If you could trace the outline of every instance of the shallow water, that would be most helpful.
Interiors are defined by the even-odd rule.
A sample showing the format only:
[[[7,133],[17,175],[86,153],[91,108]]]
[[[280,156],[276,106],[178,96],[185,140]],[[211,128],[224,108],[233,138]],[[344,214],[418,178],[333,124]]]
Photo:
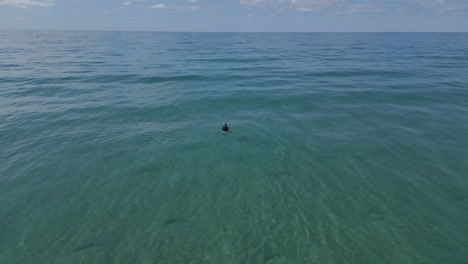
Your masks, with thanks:
[[[468,76],[468,34],[453,33],[318,34],[95,32],[0,31],[0,263],[464,263],[468,262]],[[233,132],[226,135],[219,132],[226,121]]]

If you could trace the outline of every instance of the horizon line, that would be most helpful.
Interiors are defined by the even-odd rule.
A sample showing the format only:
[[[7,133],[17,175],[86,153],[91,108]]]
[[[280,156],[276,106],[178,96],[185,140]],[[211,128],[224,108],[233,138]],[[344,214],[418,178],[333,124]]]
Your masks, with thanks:
[[[167,30],[127,30],[109,29],[111,30],[101,29],[94,30],[88,29],[0,29],[0,31],[63,31],[86,32],[144,32],[167,33],[282,33],[280,34],[289,33],[468,33],[468,31],[201,31]]]

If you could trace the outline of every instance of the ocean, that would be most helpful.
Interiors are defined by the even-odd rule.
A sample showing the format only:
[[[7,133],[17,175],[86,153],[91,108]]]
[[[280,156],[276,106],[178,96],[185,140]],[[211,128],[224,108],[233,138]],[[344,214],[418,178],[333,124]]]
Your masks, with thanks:
[[[17,31],[0,31],[0,263],[242,263],[403,263],[466,264],[468,259],[468,33],[191,33],[143,32]],[[231,133],[220,133],[225,122]]]

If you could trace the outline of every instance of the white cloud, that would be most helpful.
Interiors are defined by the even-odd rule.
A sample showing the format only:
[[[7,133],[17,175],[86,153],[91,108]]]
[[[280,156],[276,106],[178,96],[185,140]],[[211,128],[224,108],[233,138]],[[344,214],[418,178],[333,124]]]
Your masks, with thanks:
[[[191,3],[195,3],[199,0],[186,0],[186,2]]]
[[[197,6],[179,6],[174,8],[177,8],[175,9],[184,10],[195,11],[199,10],[199,7]]]
[[[33,6],[40,7],[48,7],[53,6],[55,5],[54,0],[28,0],[0,0],[0,5],[5,5],[15,7],[22,8],[35,7]]]
[[[468,0],[383,0],[375,1],[377,0],[240,0],[240,5],[249,7],[249,13],[251,8],[258,7],[268,8],[274,10],[277,14],[280,11],[313,12],[322,12],[340,14],[378,13],[389,12],[404,13],[408,14],[413,13],[441,13],[445,14],[454,13],[468,13]]]
[[[451,13],[455,13],[466,12],[468,11],[468,1],[466,0],[431,0],[429,1],[423,1],[419,3],[419,6],[426,12]]]
[[[242,5],[248,5],[252,6],[267,3],[265,2],[269,2],[270,1],[262,0],[241,0],[240,3]]]
[[[274,9],[283,9],[286,7],[292,10],[303,12],[310,12],[323,10],[329,7],[335,6],[340,3],[347,1],[345,0],[240,0],[240,5],[251,6],[265,6],[270,7]]]
[[[386,11],[386,9],[382,7],[377,6],[373,4],[358,4],[348,8],[348,9],[342,12],[343,13],[353,14],[368,13],[381,13]]]
[[[284,2],[290,2],[291,5],[297,10],[301,12],[309,12],[320,11],[333,6],[338,5],[336,4],[346,1],[344,0],[290,0]]]
[[[154,5],[150,8],[157,9],[164,9],[168,7],[164,4],[157,4],[155,5]]]
[[[132,2],[131,1],[127,1],[122,4],[126,6],[132,5]]]

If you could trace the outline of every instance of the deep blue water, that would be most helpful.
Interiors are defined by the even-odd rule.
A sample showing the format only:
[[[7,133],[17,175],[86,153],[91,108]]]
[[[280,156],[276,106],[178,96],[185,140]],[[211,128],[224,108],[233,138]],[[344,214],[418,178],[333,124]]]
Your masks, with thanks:
[[[98,32],[0,31],[0,263],[435,263],[468,263],[468,33],[209,33]],[[227,121],[232,133],[220,134],[221,127]]]

